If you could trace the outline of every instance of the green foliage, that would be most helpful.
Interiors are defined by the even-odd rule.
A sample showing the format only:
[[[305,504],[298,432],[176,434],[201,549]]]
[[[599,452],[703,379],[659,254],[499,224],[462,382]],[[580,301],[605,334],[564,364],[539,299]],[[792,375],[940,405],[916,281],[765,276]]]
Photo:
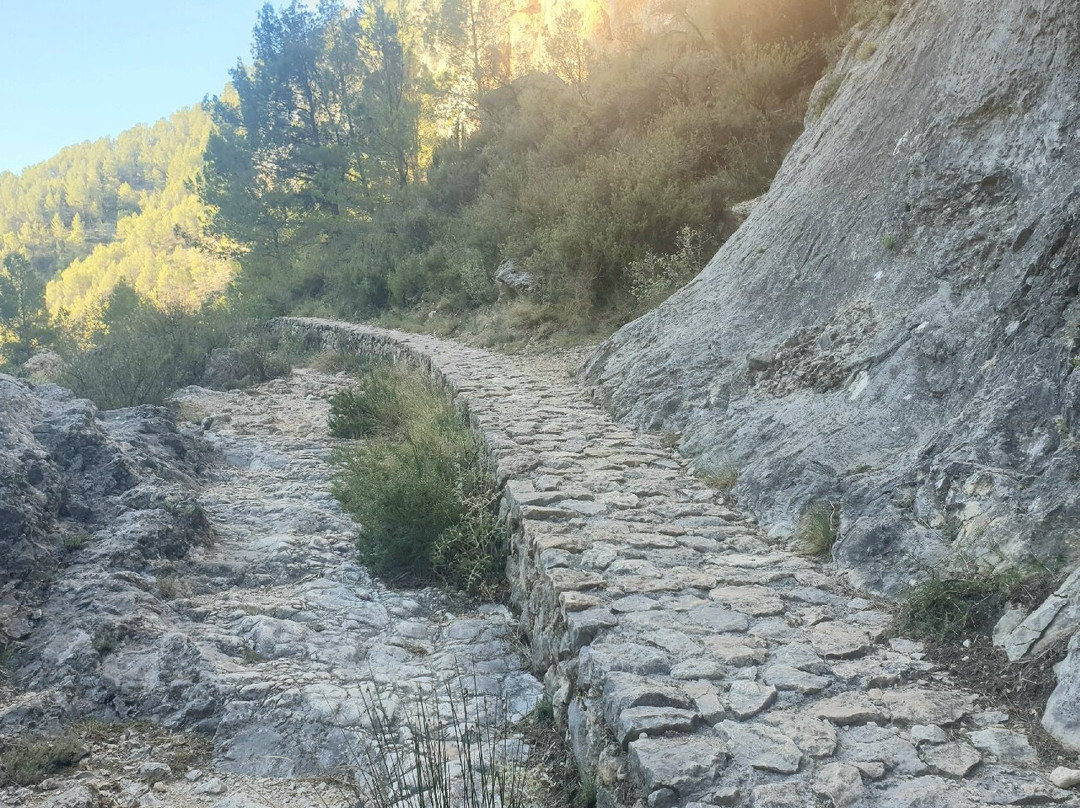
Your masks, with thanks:
[[[188,184],[201,170],[211,120],[200,108],[187,108],[151,126],[137,126],[113,138],[68,147],[48,161],[25,169],[20,175],[0,173],[0,253],[24,252],[39,277],[50,282],[47,295],[50,311],[56,316],[62,311],[76,320],[89,319],[117,283],[124,280],[143,295],[161,303],[194,307],[226,284],[233,269],[212,250],[197,250],[186,238],[198,236],[207,212]]]
[[[402,28],[407,21],[390,14],[381,2],[350,10],[339,2],[327,1],[314,10],[295,2],[279,12],[269,5],[263,7],[254,34],[253,65],[240,64],[231,72],[235,96],[216,97],[206,105],[217,127],[207,145],[205,173],[198,186],[203,200],[216,211],[211,231],[232,246],[242,269],[235,291],[238,300],[256,314],[284,313],[305,299],[348,292],[360,309],[386,305],[386,280],[364,268],[363,245],[355,246],[357,230],[391,191],[416,179],[421,146],[419,94],[423,78]]]
[[[597,804],[597,787],[595,777],[582,771],[579,776],[579,785],[574,797],[574,804],[575,808],[594,808]]]
[[[307,366],[325,373],[344,373],[359,374],[370,369],[370,361],[363,355],[355,351],[335,350],[325,350],[318,352],[303,359]]]
[[[882,237],[881,243],[883,248],[890,251],[896,248],[897,240],[896,235],[887,234]]]
[[[103,657],[113,652],[118,646],[120,639],[116,631],[110,628],[106,628],[101,630],[92,638],[91,645],[93,649],[99,656]]]
[[[209,142],[200,194],[215,214],[211,231],[233,250],[241,266],[233,297],[245,310],[262,315],[284,313],[318,299],[345,316],[371,316],[392,308],[459,317],[496,300],[494,270],[508,258],[540,278],[543,318],[555,331],[572,332],[623,320],[642,306],[654,304],[695,273],[718,244],[725,206],[763,193],[802,125],[807,95],[852,4],[847,0],[765,0],[759,4],[670,2],[671,28],[595,54],[585,34],[597,15],[566,8],[546,31],[539,65],[505,53],[503,5],[487,0],[440,0],[423,20],[405,5],[376,2],[355,10],[330,2],[313,11],[297,3],[282,11],[264,10],[255,32],[254,61],[233,71],[235,97],[214,99],[208,107],[218,128]]]
[[[84,547],[88,539],[87,534],[77,533],[72,533],[64,536],[62,544],[65,549],[70,552],[76,552]]]
[[[64,733],[53,737],[33,736],[21,736],[6,745],[0,752],[0,767],[5,785],[26,786],[34,785],[49,777],[73,766],[86,755],[87,751],[73,734]]]
[[[211,355],[215,350],[230,348],[232,361],[244,371],[233,373],[234,378],[257,382],[289,372],[288,359],[276,353],[272,340],[243,322],[232,319],[227,311],[210,307],[194,313],[177,307],[160,308],[137,295],[131,287],[122,284],[114,289],[102,313],[102,331],[93,335],[94,347],[84,348],[73,342],[65,351],[67,361],[59,382],[80,396],[90,398],[103,410],[145,404],[161,405],[170,393],[181,387],[202,382]]]
[[[481,597],[491,597],[501,588],[506,536],[496,519],[498,496],[478,442],[441,391],[418,370],[398,367],[373,371],[364,390],[351,398],[347,409],[340,398],[335,423],[339,434],[376,435],[366,442],[337,454],[338,473],[333,492],[342,504],[361,524],[357,545],[362,559],[375,573],[388,578],[420,582],[436,580]]]
[[[827,77],[811,98],[808,110],[809,117],[813,120],[818,120],[833,100],[843,84],[844,76],[834,72]]]
[[[10,253],[4,257],[0,271],[0,366],[17,366],[31,357],[34,351],[52,342],[52,333],[45,308],[44,283],[27,258],[22,253]]]
[[[631,262],[626,270],[630,284],[630,292],[640,304],[656,305],[700,272],[715,251],[716,243],[702,232],[693,230],[689,227],[683,227],[678,234],[675,252],[664,255],[656,255],[650,251],[642,258]]]
[[[533,712],[533,716],[537,723],[543,726],[550,726],[554,725],[555,721],[554,705],[551,697],[545,694],[536,705]]]
[[[820,557],[830,555],[838,535],[840,509],[838,503],[826,502],[812,502],[806,506],[800,516],[796,527],[795,540],[797,549],[800,554],[811,557]]]
[[[400,433],[411,420],[427,418],[433,405],[430,382],[418,373],[404,372],[399,368],[384,364],[373,367],[363,375],[360,388],[342,391],[334,395],[330,401],[329,428],[333,436],[348,439],[368,438],[375,435],[392,437]]]
[[[971,573],[966,577],[933,577],[912,589],[906,597],[897,619],[897,626],[900,631],[935,640],[954,640],[973,633],[989,634],[1008,602],[1018,595],[1029,583],[1019,571],[1009,571],[1002,573],[979,574]]]

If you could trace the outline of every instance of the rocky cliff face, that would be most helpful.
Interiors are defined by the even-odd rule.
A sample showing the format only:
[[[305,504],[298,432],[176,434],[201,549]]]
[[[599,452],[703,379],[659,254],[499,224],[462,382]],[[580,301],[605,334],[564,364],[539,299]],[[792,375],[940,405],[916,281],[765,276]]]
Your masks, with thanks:
[[[840,509],[838,557],[861,584],[893,593],[941,562],[966,555],[996,567],[1033,559],[1059,570],[1075,560],[1075,528],[1080,512],[1080,302],[1080,15],[1073,0],[906,0],[891,23],[860,32],[837,67],[814,91],[806,132],[793,148],[767,197],[697,279],[662,306],[619,331],[588,363],[586,376],[619,416],[646,427],[678,429],[701,466],[732,464],[740,471],[735,494],[779,536],[791,533],[806,506],[824,502]]]
[[[126,717],[122,692],[130,683],[110,679],[97,660],[124,640],[149,654],[145,615],[138,611],[161,609],[153,587],[154,578],[187,555],[190,548],[210,542],[213,530],[191,495],[207,455],[193,436],[177,431],[170,413],[163,408],[141,407],[99,414],[91,403],[53,385],[34,386],[0,374],[0,646],[6,651],[7,666],[32,694],[0,710],[0,732],[56,714],[60,701],[68,700],[64,710],[75,715],[98,714]],[[58,701],[56,689],[67,688],[67,695]]]

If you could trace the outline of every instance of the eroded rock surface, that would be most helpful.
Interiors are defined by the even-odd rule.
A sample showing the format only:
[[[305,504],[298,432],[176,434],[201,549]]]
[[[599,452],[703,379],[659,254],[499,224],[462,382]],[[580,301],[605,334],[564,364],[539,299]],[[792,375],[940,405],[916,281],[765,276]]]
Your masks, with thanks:
[[[861,30],[839,65],[816,89],[806,128],[761,204],[697,279],[663,305],[622,329],[591,359],[585,376],[619,418],[643,427],[682,430],[682,448],[707,468],[738,468],[738,500],[778,535],[790,534],[808,503],[840,503],[841,527],[837,556],[860,584],[893,594],[943,560],[965,553],[991,566],[1037,557],[1052,567],[1074,557],[1074,527],[1080,517],[1080,457],[1077,453],[1080,247],[1080,18],[1074,0],[904,0],[891,24]]]

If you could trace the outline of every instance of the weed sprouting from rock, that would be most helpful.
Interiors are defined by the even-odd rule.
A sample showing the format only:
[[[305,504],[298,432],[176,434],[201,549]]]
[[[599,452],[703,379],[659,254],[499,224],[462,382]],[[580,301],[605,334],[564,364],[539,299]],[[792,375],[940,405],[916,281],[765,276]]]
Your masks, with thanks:
[[[877,50],[877,44],[871,41],[866,41],[861,44],[856,54],[856,58],[860,61],[867,61],[873,57]]]
[[[546,695],[535,705],[533,716],[537,723],[542,726],[546,726],[553,725],[555,720],[554,707],[553,702],[550,696]]]
[[[592,775],[582,772],[580,776],[578,788],[575,797],[574,802],[575,808],[596,808],[597,802],[597,788],[595,779]]]
[[[810,557],[823,557],[831,554],[838,536],[839,522],[839,504],[831,502],[813,502],[806,506],[799,518],[795,534],[796,548],[799,554]]]
[[[118,647],[120,640],[118,633],[113,628],[103,628],[94,636],[91,642],[92,649],[102,658],[113,652]]]
[[[88,540],[88,536],[84,533],[69,533],[64,536],[62,543],[65,550],[73,553],[83,548]]]
[[[808,115],[811,120],[817,120],[822,116],[843,85],[844,76],[837,73],[832,73],[822,80],[821,84],[815,89],[811,97],[808,108]]]
[[[718,462],[704,465],[698,468],[697,475],[705,484],[725,494],[731,493],[738,481],[741,472],[733,459],[725,457]]]

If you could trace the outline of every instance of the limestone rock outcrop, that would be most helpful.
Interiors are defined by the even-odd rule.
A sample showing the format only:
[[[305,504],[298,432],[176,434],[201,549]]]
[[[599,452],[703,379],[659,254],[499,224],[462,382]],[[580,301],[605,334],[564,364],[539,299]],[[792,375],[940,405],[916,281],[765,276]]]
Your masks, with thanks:
[[[682,431],[682,449],[705,467],[737,468],[737,499],[779,537],[791,534],[808,505],[840,507],[838,558],[859,584],[893,594],[944,561],[964,555],[991,566],[1008,566],[1030,557],[1059,570],[1073,557],[1080,506],[1080,302],[1080,17],[1072,0],[906,0],[892,21],[859,31],[835,70],[820,82],[811,100],[807,126],[760,205],[699,276],[659,308],[624,327],[588,363],[585,377],[616,415],[639,426]]]
[[[179,432],[168,409],[143,407],[99,413],[92,403],[54,385],[33,385],[0,374],[0,643],[7,650],[9,670],[32,692],[67,686],[68,709],[76,714],[98,712],[106,703],[122,714],[122,692],[135,686],[132,681],[113,681],[98,663],[101,656],[127,637],[137,641],[147,624],[139,609],[159,610],[158,599],[148,591],[156,573],[187,555],[190,548],[210,542],[214,532],[192,493],[206,459],[206,449],[192,435]],[[0,725],[18,724],[29,715],[54,713],[50,700],[37,698],[0,714]],[[181,648],[161,660],[182,665]]]

